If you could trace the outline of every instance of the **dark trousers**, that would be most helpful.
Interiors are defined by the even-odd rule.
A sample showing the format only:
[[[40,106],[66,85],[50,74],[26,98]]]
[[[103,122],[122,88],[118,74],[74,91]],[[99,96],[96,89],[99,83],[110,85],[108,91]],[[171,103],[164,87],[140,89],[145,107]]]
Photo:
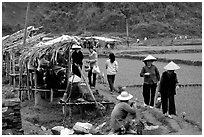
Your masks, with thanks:
[[[89,85],[95,87],[96,83],[96,73],[92,73],[92,71],[93,67],[90,67],[90,69],[88,73]],[[92,79],[92,74],[93,76],[93,82]]]
[[[166,96],[164,92],[163,94],[161,94],[162,109],[163,113],[164,114],[168,112],[166,111],[168,111],[170,115],[172,115],[170,114],[176,115],[175,101],[174,96],[175,95]]]
[[[114,89],[114,87],[115,75],[107,75],[107,78],[109,85],[111,93]]]
[[[77,66],[73,64],[72,65],[72,70],[73,74],[74,74],[80,77],[81,79],[81,74]],[[80,65],[81,70],[82,69],[82,65]]]
[[[158,84],[145,84],[144,82],[143,87],[143,95],[144,101],[146,105],[154,106],[154,101],[155,93],[157,85]],[[151,98],[150,96],[151,93]]]

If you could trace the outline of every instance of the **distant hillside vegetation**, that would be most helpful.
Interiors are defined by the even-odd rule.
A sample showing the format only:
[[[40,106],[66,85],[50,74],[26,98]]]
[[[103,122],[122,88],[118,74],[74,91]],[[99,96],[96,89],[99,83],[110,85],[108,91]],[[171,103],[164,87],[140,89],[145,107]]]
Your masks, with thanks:
[[[43,26],[46,31],[54,33],[74,33],[79,34],[85,31],[93,32],[112,33],[126,33],[126,19],[128,19],[129,28],[130,36],[135,37],[168,37],[176,35],[185,35],[201,37],[202,33],[202,2],[133,2],[129,3],[123,2],[119,2],[115,3],[111,2],[68,2],[56,2],[36,3],[32,2],[34,3],[30,3],[29,20],[29,25],[33,25],[36,27]],[[25,18],[26,10],[27,3],[19,2],[2,2],[2,11],[3,35],[10,34],[24,27]]]

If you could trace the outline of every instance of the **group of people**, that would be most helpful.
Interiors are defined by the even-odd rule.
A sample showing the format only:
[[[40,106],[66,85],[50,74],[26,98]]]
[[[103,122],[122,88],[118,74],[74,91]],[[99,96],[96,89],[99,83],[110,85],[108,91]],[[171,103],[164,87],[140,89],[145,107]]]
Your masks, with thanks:
[[[141,77],[144,77],[143,89],[144,107],[146,107],[153,108],[155,103],[155,98],[156,90],[158,91],[156,96],[161,96],[162,111],[164,115],[165,116],[171,118],[172,118],[172,115],[176,115],[176,110],[174,97],[176,94],[176,90],[178,87],[178,82],[177,75],[174,70],[180,69],[180,67],[172,61],[165,66],[164,69],[167,70],[163,72],[161,77],[160,79],[160,74],[158,68],[152,63],[157,59],[151,55],[148,55],[143,61],[145,65],[142,68],[140,74]],[[133,96],[126,91],[122,91],[120,95],[117,98],[120,102],[115,106],[111,114],[111,125],[113,133],[117,133],[121,134],[125,132],[123,131],[131,131],[130,126],[130,119],[126,119],[128,114],[136,115],[136,109],[132,102],[129,101]]]
[[[175,72],[175,70],[180,69],[180,67],[172,61],[165,66],[164,69],[167,70],[163,72],[161,78],[157,67],[152,63],[157,60],[156,59],[156,58],[151,55],[148,55],[143,61],[145,65],[142,68],[140,75],[142,77],[144,77],[143,92],[144,101],[144,105],[145,107],[148,106],[151,108],[153,108],[155,103],[155,101],[154,103],[156,90],[157,88],[158,90],[157,96],[161,96],[162,110],[164,115],[169,117],[169,118],[173,117],[170,115],[176,115],[175,103],[174,99],[174,95],[176,95],[176,89],[178,88],[178,84],[177,75]],[[158,84],[158,88],[157,86]]]
[[[152,63],[158,59],[149,54],[143,61],[144,65],[141,70],[140,75],[144,80],[143,85],[143,89],[144,107],[154,108],[155,104],[155,96],[161,96],[162,111],[165,116],[172,118],[172,115],[176,115],[176,112],[174,96],[176,95],[176,90],[178,87],[178,82],[177,75],[174,71],[181,68],[172,61],[165,66],[164,69],[167,70],[163,72],[161,78],[158,68]],[[126,120],[126,118],[129,113],[136,117],[136,108],[134,104],[129,102],[129,101],[133,96],[124,90],[120,94],[117,98],[120,102],[115,106],[111,114],[111,126],[113,131],[122,133],[122,132],[130,130],[129,128],[130,120]],[[110,53],[108,58],[105,63],[105,66],[107,75],[107,79],[109,86],[111,95],[114,91],[119,92],[114,86],[115,77],[118,71],[119,66],[117,61],[116,61],[114,53]],[[78,45],[73,45],[72,48],[73,52],[72,53],[72,72],[75,78],[79,82],[81,78],[81,73],[78,68],[79,66],[82,70],[84,56],[81,51],[81,47]],[[91,88],[95,88],[96,84],[96,79],[97,73],[93,73],[94,66],[98,66],[98,55],[94,47],[90,45],[89,50],[89,59],[85,62],[89,63],[88,75],[89,85]],[[72,82],[74,81],[72,78]]]

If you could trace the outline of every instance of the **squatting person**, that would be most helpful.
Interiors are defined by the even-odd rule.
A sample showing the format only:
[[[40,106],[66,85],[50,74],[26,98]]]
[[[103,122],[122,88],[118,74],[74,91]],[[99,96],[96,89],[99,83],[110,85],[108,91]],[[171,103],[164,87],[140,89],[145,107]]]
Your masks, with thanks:
[[[127,131],[132,133],[136,133],[136,132],[130,129],[130,126],[131,120],[135,118],[136,118],[136,108],[134,104],[129,102],[129,101],[133,96],[126,91],[122,91],[121,93],[117,98],[120,102],[117,104],[115,106],[111,114],[111,118],[110,122],[112,131],[114,133],[123,134],[127,132]],[[128,119],[128,114],[130,114],[132,115],[132,119]]]

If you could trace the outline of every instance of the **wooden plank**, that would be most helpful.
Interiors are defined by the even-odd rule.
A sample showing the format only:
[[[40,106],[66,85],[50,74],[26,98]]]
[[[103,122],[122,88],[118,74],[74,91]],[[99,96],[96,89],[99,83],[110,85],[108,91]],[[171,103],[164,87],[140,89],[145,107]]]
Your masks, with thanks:
[[[97,104],[94,102],[82,102],[78,103],[66,103],[66,105],[84,105]],[[114,104],[114,102],[99,102],[102,104]],[[65,105],[65,103],[60,103],[61,105]]]
[[[49,92],[52,90],[50,89],[41,89],[37,88],[39,89],[34,89],[32,88],[33,91],[36,90],[36,91]],[[57,91],[61,92],[65,92],[67,90],[63,89],[58,89]]]
[[[20,73],[14,74],[13,73],[11,74],[10,72],[9,76],[13,77],[18,76],[20,76]],[[22,76],[27,76],[27,74],[25,73],[23,73]]]

